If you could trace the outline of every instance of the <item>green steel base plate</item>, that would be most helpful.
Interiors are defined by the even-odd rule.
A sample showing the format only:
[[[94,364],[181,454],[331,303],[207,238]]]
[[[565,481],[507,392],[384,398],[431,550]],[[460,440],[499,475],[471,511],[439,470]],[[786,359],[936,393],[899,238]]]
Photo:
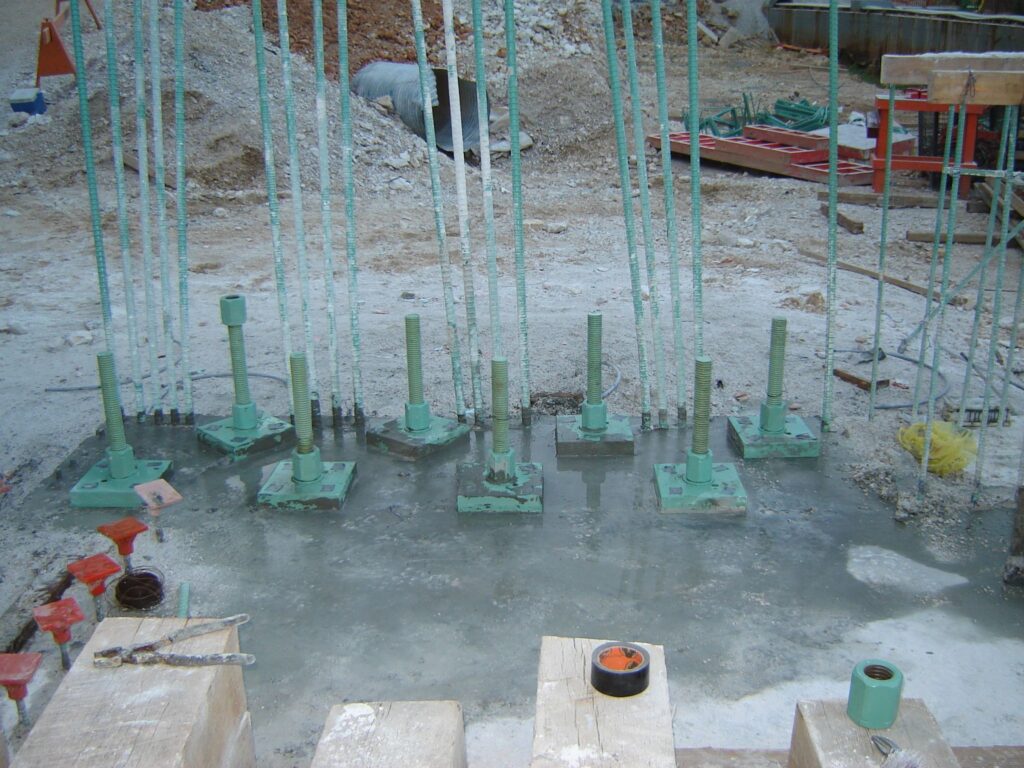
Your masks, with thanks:
[[[786,415],[784,431],[777,435],[767,434],[760,432],[760,412],[754,412],[749,414],[728,417],[728,437],[730,443],[744,459],[779,458],[813,458],[820,456],[820,442],[800,416],[793,414]]]
[[[319,479],[311,482],[297,483],[292,480],[292,460],[278,462],[267,481],[259,491],[257,497],[258,504],[284,510],[319,509],[340,509],[356,473],[356,462],[323,462],[323,473]]]
[[[73,487],[70,492],[70,502],[73,507],[84,508],[141,508],[143,501],[134,489],[135,485],[153,481],[165,477],[171,471],[171,461],[136,459],[136,472],[127,478],[115,479],[110,476],[108,459],[103,459],[95,464]]]
[[[556,423],[556,455],[561,456],[618,456],[635,454],[634,435],[627,416],[615,415],[608,415],[606,430],[597,433],[585,431],[582,427],[582,417],[578,415],[557,416]]]
[[[367,446],[380,452],[389,454],[399,458],[415,460],[436,452],[466,438],[470,431],[470,427],[455,420],[432,415],[429,428],[420,432],[410,432],[404,429],[404,419],[399,418],[371,426],[366,433]]]
[[[686,464],[655,464],[654,469],[655,483],[661,512],[735,513],[745,513],[748,505],[747,495],[733,463],[714,463],[712,467],[712,480],[707,484],[687,484],[685,480]]]
[[[486,480],[487,467],[483,464],[460,464],[457,469],[457,512],[506,513],[543,513],[543,471],[541,463],[517,463],[514,481],[507,484],[496,484]]]
[[[259,418],[254,429],[238,430],[234,428],[234,422],[231,417],[211,422],[199,427],[197,431],[200,441],[235,459],[240,459],[249,454],[277,447],[293,427],[290,423],[272,416],[263,415]]]

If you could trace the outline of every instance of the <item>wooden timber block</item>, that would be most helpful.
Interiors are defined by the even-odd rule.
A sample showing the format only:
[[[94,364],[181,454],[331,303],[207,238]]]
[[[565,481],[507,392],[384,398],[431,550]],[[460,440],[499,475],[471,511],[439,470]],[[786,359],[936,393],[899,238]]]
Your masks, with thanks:
[[[155,640],[177,629],[209,619],[145,618],[107,618],[97,628],[18,751],[11,768],[50,768],[67,765],[89,768],[251,768],[255,765],[252,733],[240,666],[186,667],[125,665],[117,668],[98,668],[93,665],[93,652],[113,646],[125,646]],[[164,650],[182,654],[230,653],[239,651],[237,629],[233,627],[176,643]]]
[[[929,82],[929,77],[933,71],[970,70],[976,73],[982,71],[1024,71],[1024,52],[988,53],[934,53],[910,55],[885,54],[882,58],[880,77],[880,83],[884,85],[923,85]]]
[[[542,640],[538,673],[536,710],[531,768],[550,768],[576,766],[591,768],[674,768],[676,764],[664,650],[660,645],[639,644],[650,654],[650,684],[645,692],[631,697],[617,698],[601,694],[592,688],[589,681],[593,649],[605,640],[545,636]]]
[[[934,71],[930,73],[928,84],[928,101],[949,104],[958,104],[966,98],[966,104],[980,104],[988,106],[1004,106],[1017,105],[1024,101],[1024,71],[975,72],[974,71]]]
[[[336,705],[330,710],[310,768],[466,768],[464,725],[461,705],[456,701],[406,701],[400,702],[355,703]]]
[[[903,699],[900,704],[899,714],[893,726],[882,731],[872,731],[856,725],[846,714],[846,700],[818,701],[802,701],[797,704],[791,744],[788,768],[877,768],[882,757],[869,738],[873,734],[882,735],[895,741],[902,749],[915,751],[922,757],[922,764],[931,768],[959,768],[959,764],[952,750],[944,739],[936,721],[921,699]]]

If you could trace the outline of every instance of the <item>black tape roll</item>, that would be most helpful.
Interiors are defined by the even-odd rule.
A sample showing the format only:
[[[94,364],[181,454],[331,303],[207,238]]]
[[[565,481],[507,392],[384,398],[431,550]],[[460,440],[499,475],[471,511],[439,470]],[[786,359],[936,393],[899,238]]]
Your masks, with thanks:
[[[633,643],[615,642],[601,644],[593,650],[590,681],[595,690],[606,695],[617,697],[633,696],[646,690],[649,684],[650,659],[647,650]]]

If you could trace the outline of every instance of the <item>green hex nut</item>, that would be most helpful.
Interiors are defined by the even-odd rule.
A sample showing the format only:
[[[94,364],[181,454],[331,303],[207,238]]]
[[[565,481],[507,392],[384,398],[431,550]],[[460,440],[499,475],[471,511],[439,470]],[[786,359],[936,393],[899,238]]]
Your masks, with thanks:
[[[887,661],[876,659],[870,659],[859,662],[852,672],[847,711],[849,717],[859,726],[869,729],[887,729],[894,723],[898,714],[903,683],[903,674],[895,665]]]
[[[238,295],[227,295],[220,298],[220,308],[222,323],[228,326],[239,326],[244,324],[247,318],[245,297]]]

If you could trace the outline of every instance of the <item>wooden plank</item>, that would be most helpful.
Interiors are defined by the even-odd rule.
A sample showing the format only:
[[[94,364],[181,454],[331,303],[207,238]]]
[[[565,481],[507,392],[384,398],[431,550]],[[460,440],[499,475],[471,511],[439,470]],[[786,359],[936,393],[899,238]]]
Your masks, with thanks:
[[[923,296],[927,296],[927,289],[902,279],[886,275],[884,279],[886,283]],[[880,276],[878,272],[853,264],[837,260],[836,264],[838,269],[869,277],[877,280]],[[827,264],[827,258],[818,254],[803,246],[798,246],[798,252],[805,257],[822,264]],[[933,300],[940,301],[941,297],[938,291],[932,291]]]
[[[993,203],[993,191],[991,186],[987,182],[973,185],[977,189],[983,200],[991,206],[995,205],[1000,212],[1002,209],[1002,197],[997,201]],[[1024,249],[1024,234],[1020,234],[1015,237],[1018,246]],[[1016,209],[1016,203],[1021,200],[1015,193],[1011,199],[1011,208]],[[1017,218],[1011,215],[1011,220],[1015,225]],[[1024,202],[1021,206],[1024,207]]]
[[[622,698],[609,697],[594,690],[589,683],[592,650],[604,641],[592,639],[545,636],[542,641],[538,674],[535,725],[531,768],[565,768],[584,765],[588,768],[675,768],[675,755],[664,649],[658,645],[639,644],[650,653],[650,684],[647,690],[635,696]]]
[[[837,210],[837,223],[852,234],[862,234],[864,231],[864,223],[853,218]],[[826,202],[820,205],[820,211],[824,216],[828,217],[830,208]]]
[[[788,758],[788,750],[746,750],[703,748],[684,748],[676,750],[677,760],[677,768],[785,768]],[[962,768],[1009,768],[1013,766],[1024,766],[1024,747],[990,746],[992,747],[952,747],[953,751]]]
[[[823,150],[827,152],[829,141],[827,137],[786,129],[762,125],[749,125],[743,128],[743,133],[746,137],[772,142],[784,143],[807,149]]]
[[[974,232],[954,232],[953,237],[953,242],[957,244],[970,245],[985,245],[987,240],[986,233]],[[917,231],[911,230],[906,233],[906,239],[911,242],[934,243],[934,231]],[[997,245],[1000,241],[1000,237],[999,233],[993,233],[992,244]],[[943,232],[940,236],[940,243],[947,243],[947,233]]]
[[[979,54],[959,53],[934,53],[914,55],[899,55],[887,54],[882,57],[880,81],[882,85],[923,85],[928,83],[931,72],[938,69],[949,71],[961,70],[984,71],[1024,71],[1024,53],[1014,52],[1012,53],[983,53]]]
[[[978,104],[990,106],[1003,106],[1016,105],[1024,102],[1024,71],[993,72],[957,71],[936,70],[930,74],[928,82],[928,101],[948,104],[961,104],[966,96],[967,104]]]
[[[890,193],[890,208],[922,208],[933,209],[938,207],[938,200],[936,195],[909,193]],[[881,206],[883,194],[871,191],[861,190],[844,190],[839,192],[838,202],[847,204]],[[820,191],[818,195],[818,201],[828,201],[828,191]]]
[[[12,768],[49,768],[60,765],[74,765],[80,768],[172,768],[250,768],[254,767],[252,736],[241,672],[239,666],[173,667],[163,665],[98,668],[91,664],[95,650],[154,640],[172,631],[208,619],[144,618],[107,618],[97,628],[14,758]],[[194,654],[238,652],[236,627],[187,639],[170,647],[175,653]]]
[[[822,701],[802,701],[797,704],[793,730],[788,768],[877,768],[881,761],[879,753],[870,740],[872,734],[877,733],[893,740],[903,749],[917,752],[921,757],[921,764],[933,768],[960,768],[954,753],[944,739],[937,723],[923,701],[916,699],[902,699],[895,724],[883,731],[873,731],[859,727],[846,715],[846,700]]]
[[[865,391],[870,391],[871,387],[871,383],[870,379],[866,379],[844,369],[838,368],[833,368],[833,374],[835,377],[852,384]],[[876,389],[889,386],[891,380],[887,379],[878,379],[876,382]]]
[[[464,725],[462,708],[458,701],[401,701],[394,702],[354,703],[333,706],[329,713],[310,768],[466,768]]]

